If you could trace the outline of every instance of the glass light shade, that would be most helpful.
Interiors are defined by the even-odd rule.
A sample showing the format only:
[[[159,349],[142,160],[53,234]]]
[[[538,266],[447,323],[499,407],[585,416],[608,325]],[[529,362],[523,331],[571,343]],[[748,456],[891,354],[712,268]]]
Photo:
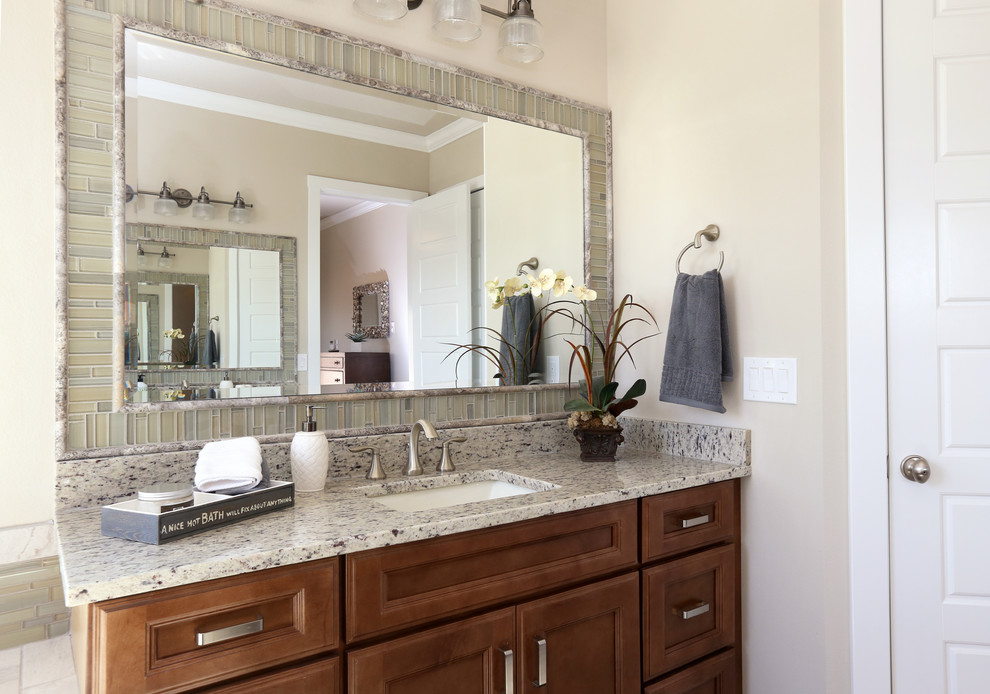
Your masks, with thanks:
[[[390,21],[399,19],[405,16],[408,11],[407,0],[354,0],[353,4],[355,8],[364,14],[376,19]]]
[[[466,42],[476,39],[481,35],[482,11],[479,0],[435,0],[433,16],[433,30],[439,35],[447,39],[460,42]]]
[[[163,248],[163,251],[159,258],[157,263],[160,268],[171,268],[173,264],[172,256],[168,253],[167,249]]]
[[[540,60],[544,54],[542,47],[543,39],[543,32],[542,25],[534,18],[526,16],[511,16],[502,23],[499,34],[499,57],[510,61],[522,63],[530,63]]]
[[[146,254],[140,245],[138,245],[137,250],[137,260],[139,267],[147,267],[147,256]]]
[[[197,201],[191,205],[191,213],[193,218],[203,220],[212,220],[215,214],[215,209],[214,205],[208,202],[199,202]]]
[[[176,201],[170,197],[160,197],[155,201],[153,210],[155,214],[163,216],[174,216],[179,212],[179,207]]]

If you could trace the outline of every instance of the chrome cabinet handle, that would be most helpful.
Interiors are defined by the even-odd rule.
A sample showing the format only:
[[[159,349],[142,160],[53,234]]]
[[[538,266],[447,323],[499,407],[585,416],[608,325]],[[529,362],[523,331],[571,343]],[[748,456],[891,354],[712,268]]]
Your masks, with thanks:
[[[927,460],[920,456],[912,455],[902,460],[900,467],[903,476],[909,480],[923,484],[930,478],[931,472],[931,468]]]
[[[514,655],[511,649],[498,648],[504,657],[505,681],[505,694],[514,694]]]
[[[203,646],[212,644],[238,637],[256,633],[263,631],[264,627],[264,619],[260,617],[253,621],[244,623],[206,632],[196,632],[197,646]]]
[[[710,522],[710,518],[708,514],[704,514],[693,518],[687,519],[682,519],[681,523],[682,529],[685,529],[709,523]]]
[[[680,608],[680,612],[682,620],[688,620],[706,613],[710,611],[710,607],[709,603],[700,603],[700,604],[690,609],[686,609]]]
[[[538,652],[538,675],[537,680],[532,683],[536,686],[541,687],[547,685],[547,641],[543,638],[539,638],[534,640],[536,641]]]

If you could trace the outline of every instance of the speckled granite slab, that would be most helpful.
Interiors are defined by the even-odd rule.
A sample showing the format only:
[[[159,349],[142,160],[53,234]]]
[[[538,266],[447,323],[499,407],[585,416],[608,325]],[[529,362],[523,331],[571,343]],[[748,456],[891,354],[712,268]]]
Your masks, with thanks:
[[[345,451],[347,445],[370,443],[371,436],[331,440],[331,458],[336,460],[325,492],[297,494],[296,506],[162,546],[148,545],[100,535],[100,501],[89,505],[64,503],[88,497],[114,499],[130,495],[119,490],[137,482],[162,481],[174,475],[191,477],[196,452],[91,462],[87,468],[60,470],[60,504],[56,518],[66,604],[71,606],[336,555],[529,519],[750,475],[748,433],[743,430],[719,440],[715,427],[678,429],[685,442],[663,429],[666,423],[626,419],[628,437],[615,463],[580,463],[575,444],[563,420],[506,426],[441,431],[441,438],[468,433],[470,440],[454,451],[458,472],[444,476],[431,472],[440,454],[433,441],[422,441],[425,476],[408,480],[399,473],[408,435],[390,434],[377,437],[390,477],[382,484],[364,480],[365,459]],[[536,480],[536,493],[419,512],[394,511],[372,498],[420,487],[486,479],[521,479]],[[709,446],[713,457],[739,456],[732,460],[705,460],[672,455],[655,447],[637,450],[630,442],[677,441],[685,448]],[[287,444],[271,444],[264,454],[276,477],[288,473]]]

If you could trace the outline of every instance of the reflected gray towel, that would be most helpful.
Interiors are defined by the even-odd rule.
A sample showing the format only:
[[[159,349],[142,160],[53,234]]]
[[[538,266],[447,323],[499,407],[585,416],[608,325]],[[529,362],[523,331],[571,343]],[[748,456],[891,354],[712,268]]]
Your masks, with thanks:
[[[701,275],[679,274],[675,282],[660,388],[659,400],[725,413],[720,381],[732,381],[733,373],[722,277],[717,270],[711,270]]]
[[[204,363],[207,366],[214,366],[219,364],[219,352],[216,339],[216,335],[214,330],[210,329],[207,334],[205,350]]]
[[[502,363],[507,365],[507,373],[503,375],[503,385],[524,385],[528,383],[528,379],[535,363],[538,340],[533,323],[535,314],[535,304],[531,294],[508,297],[503,308],[501,334],[504,340],[499,347]]]

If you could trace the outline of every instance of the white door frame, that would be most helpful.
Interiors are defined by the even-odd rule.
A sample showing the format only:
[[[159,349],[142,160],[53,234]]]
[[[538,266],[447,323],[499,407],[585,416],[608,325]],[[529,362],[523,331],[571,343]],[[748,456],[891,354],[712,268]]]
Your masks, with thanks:
[[[308,204],[307,217],[307,255],[306,259],[308,280],[306,291],[308,301],[306,321],[307,329],[307,343],[305,351],[309,354],[307,380],[309,393],[321,393],[319,362],[321,329],[320,316],[320,253],[321,249],[320,196],[323,190],[334,194],[357,197],[380,202],[405,205],[427,196],[425,192],[313,175],[307,175]]]
[[[844,154],[847,365],[849,573],[851,690],[853,694],[883,694],[891,691],[889,541],[887,459],[888,448],[886,326],[878,317],[886,316],[882,53],[882,0],[843,0]]]

